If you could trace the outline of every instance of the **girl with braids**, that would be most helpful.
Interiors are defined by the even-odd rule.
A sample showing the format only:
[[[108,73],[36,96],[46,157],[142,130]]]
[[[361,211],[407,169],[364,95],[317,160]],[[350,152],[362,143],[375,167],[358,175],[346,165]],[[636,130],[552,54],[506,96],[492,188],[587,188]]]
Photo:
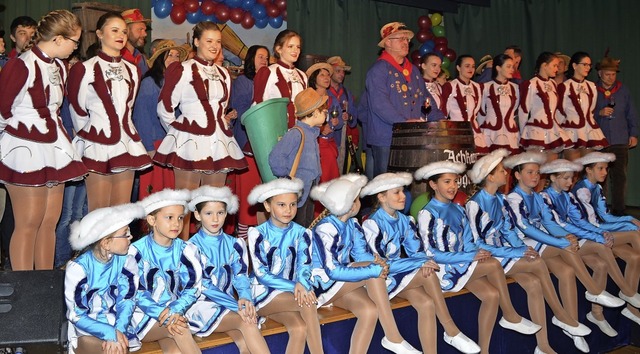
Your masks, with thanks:
[[[535,354],[555,353],[549,344],[547,333],[545,299],[555,315],[552,320],[553,324],[575,335],[585,336],[591,332],[589,328],[577,322],[562,306],[559,300],[545,264],[536,250],[526,245],[518,236],[515,230],[515,226],[510,216],[507,212],[507,206],[503,195],[497,190],[507,183],[507,173],[501,161],[508,155],[508,151],[504,149],[498,149],[476,161],[472,169],[467,173],[473,183],[482,187],[465,205],[470,227],[475,244],[480,248],[488,251],[499,260],[503,267],[505,274],[515,279],[522,288],[526,291],[530,314],[534,321],[541,324],[542,328],[536,335],[536,343]]]
[[[6,64],[0,75],[0,91],[2,95],[0,102],[0,182],[4,183],[12,201],[14,214],[21,216],[15,219],[15,226],[10,245],[11,263],[14,270],[53,269],[55,241],[55,227],[61,212],[65,181],[80,180],[87,172],[62,125],[62,121],[58,114],[63,100],[67,72],[61,59],[67,58],[77,47],[81,32],[81,24],[76,16],[65,10],[57,10],[49,13],[41,19],[29,50]]]
[[[166,135],[166,132],[157,115],[157,106],[160,90],[164,82],[164,74],[166,69],[171,63],[184,61],[187,56],[187,50],[181,46],[177,46],[173,40],[161,40],[157,45],[154,53],[148,61],[150,68],[144,75],[140,85],[140,89],[135,104],[132,117],[133,122],[150,157],[154,156],[156,150]],[[140,184],[138,200],[142,200],[151,193],[176,186],[172,170],[156,164],[150,169],[140,173]]]
[[[469,221],[462,207],[452,202],[458,190],[459,175],[466,170],[465,164],[448,161],[440,161],[423,166],[414,173],[417,180],[426,179],[432,192],[432,198],[418,214],[418,227],[423,249],[441,268],[437,273],[443,291],[459,291],[464,287],[480,299],[481,304],[478,316],[479,344],[483,354],[488,353],[492,333],[499,305],[504,315],[499,321],[499,326],[525,334],[535,334],[542,327],[522,317],[517,313],[512,304],[504,273],[500,263],[487,250],[480,248],[474,243]]]
[[[382,345],[394,352],[403,352],[412,348],[402,337],[399,332],[392,313],[385,283],[390,267],[378,254],[372,255],[364,238],[363,230],[355,217],[360,209],[359,193],[367,181],[366,177],[354,174],[349,174],[312,188],[311,197],[321,202],[326,208],[318,218],[313,232],[313,264],[312,279],[319,306],[329,303],[352,311],[358,319],[351,338],[350,353],[367,353],[378,318],[385,333]],[[435,353],[436,340],[429,343]],[[420,267],[424,261],[418,261]]]
[[[96,34],[100,43],[100,50],[96,56],[80,64],[73,66],[70,73],[68,87],[68,97],[70,105],[70,111],[77,133],[74,139],[74,145],[89,170],[89,175],[86,180],[88,207],[90,211],[103,207],[122,204],[130,201],[135,171],[144,169],[151,166],[151,161],[133,124],[131,117],[135,98],[139,88],[140,75],[137,67],[121,59],[120,52],[127,42],[127,27],[122,17],[116,13],[106,13],[98,19]]]
[[[562,225],[557,223],[549,206],[535,189],[540,181],[540,167],[545,161],[547,157],[544,153],[530,151],[504,159],[505,167],[510,168],[517,185],[507,196],[508,210],[515,225],[518,235],[526,245],[534,248],[542,258],[551,272],[558,278],[560,296],[564,307],[574,320],[578,318],[576,276],[587,289],[585,297],[588,301],[595,302],[608,307],[618,307],[623,305],[624,301],[608,293],[602,284],[598,284],[588,272],[579,253],[580,246],[576,236]],[[578,349],[584,352],[589,352],[588,345],[583,337],[565,331],[565,334],[571,338]]]
[[[594,83],[586,79],[592,67],[592,60],[586,52],[577,52],[572,55],[567,71],[568,79],[558,86],[558,93],[559,99],[557,117],[561,127],[566,131],[574,147],[563,152],[563,157],[569,160],[574,160],[586,154],[592,150],[599,150],[609,145],[604,134],[595,120],[594,113],[597,97],[596,87]]]
[[[233,135],[230,118],[224,114],[228,106],[231,82],[230,75],[226,69],[214,63],[221,50],[221,33],[216,24],[211,22],[200,22],[193,28],[193,46],[196,50],[196,57],[181,63],[175,63],[166,68],[165,81],[160,93],[157,109],[158,115],[168,128],[167,134],[154,155],[154,162],[174,168],[176,189],[194,190],[202,185],[207,185],[220,187],[225,185],[226,176],[231,170],[243,169],[247,166],[244,156]],[[188,238],[190,218],[188,214],[185,219],[185,228],[181,236],[184,240]],[[180,117],[176,117],[175,109],[179,106],[181,113]]]
[[[518,153],[520,150],[519,142],[520,138],[518,126],[515,117],[520,99],[518,86],[510,81],[512,79],[515,68],[513,59],[505,54],[499,54],[493,58],[492,75],[492,81],[483,84],[479,115],[477,119],[479,127],[485,139],[486,150],[477,152],[487,153],[499,148],[504,148],[508,150],[512,153]]]

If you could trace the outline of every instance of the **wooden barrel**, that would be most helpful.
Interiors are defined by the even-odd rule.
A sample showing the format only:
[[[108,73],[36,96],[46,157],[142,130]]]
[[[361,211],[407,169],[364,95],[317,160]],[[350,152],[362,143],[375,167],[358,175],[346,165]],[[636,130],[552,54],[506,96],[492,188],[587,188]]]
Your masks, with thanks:
[[[478,157],[475,148],[473,131],[469,122],[442,120],[435,122],[421,122],[399,123],[394,124],[390,154],[388,165],[388,171],[393,172],[403,171],[413,173],[421,167],[430,163],[444,160],[465,163],[469,169]],[[411,190],[414,197],[425,192],[427,184],[423,181],[416,181],[412,186]],[[465,174],[461,179],[460,189],[468,194],[472,183]]]

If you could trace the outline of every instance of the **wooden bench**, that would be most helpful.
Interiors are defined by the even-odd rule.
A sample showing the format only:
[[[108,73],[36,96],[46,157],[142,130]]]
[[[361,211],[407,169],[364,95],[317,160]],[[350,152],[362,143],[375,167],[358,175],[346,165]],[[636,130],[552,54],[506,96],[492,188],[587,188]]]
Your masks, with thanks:
[[[321,325],[347,320],[355,317],[350,311],[334,306],[327,306],[318,309],[318,313],[319,321]],[[207,349],[234,342],[226,333],[214,333],[209,336],[204,338],[194,337],[196,342],[201,349]],[[268,318],[261,328],[262,335],[265,337],[274,334],[285,333],[286,329],[283,325]],[[150,343],[145,343],[137,353],[150,354],[163,354],[157,342]],[[411,306],[407,300],[397,297],[391,300],[391,309],[397,309]],[[450,292],[444,293],[444,297],[447,298],[469,293],[466,288],[456,292]],[[507,277],[507,283],[509,284],[515,281],[511,278]]]

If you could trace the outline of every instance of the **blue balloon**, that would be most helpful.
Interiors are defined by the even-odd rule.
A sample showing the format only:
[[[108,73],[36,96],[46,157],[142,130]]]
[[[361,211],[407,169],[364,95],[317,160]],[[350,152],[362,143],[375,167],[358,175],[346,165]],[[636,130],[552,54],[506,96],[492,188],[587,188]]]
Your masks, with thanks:
[[[427,41],[420,46],[419,51],[421,57],[433,51],[433,47],[429,46]]]
[[[266,18],[268,16],[266,10],[266,9],[263,5],[259,4],[256,4],[251,11],[252,14],[255,20],[257,21],[257,20]]]
[[[256,2],[256,0],[243,0],[242,3],[241,7],[246,11],[251,11],[254,6]]]
[[[200,8],[197,12],[195,12],[191,13],[187,12],[186,17],[187,21],[192,24],[196,24],[204,20],[206,17],[202,12]]]
[[[280,16],[277,17],[269,19],[269,25],[273,28],[277,29],[281,27],[283,23],[283,18]]]
[[[157,0],[154,7],[153,6],[154,12],[154,13],[158,18],[163,19],[169,16],[171,12],[172,7],[172,3],[171,0]]]
[[[431,50],[433,50],[435,47],[435,42],[432,40],[428,40],[422,45],[427,45],[427,47]]]
[[[231,8],[237,8],[241,6],[243,2],[243,0],[226,0],[226,5]]]
[[[260,29],[264,29],[269,23],[269,19],[268,18],[264,18],[262,19],[256,19],[255,22],[254,26]]]
[[[156,6],[155,5],[157,2],[157,0],[152,0],[151,2],[151,6],[152,8]]]
[[[206,16],[203,21],[216,23],[220,23],[220,22],[217,17],[213,14]]]

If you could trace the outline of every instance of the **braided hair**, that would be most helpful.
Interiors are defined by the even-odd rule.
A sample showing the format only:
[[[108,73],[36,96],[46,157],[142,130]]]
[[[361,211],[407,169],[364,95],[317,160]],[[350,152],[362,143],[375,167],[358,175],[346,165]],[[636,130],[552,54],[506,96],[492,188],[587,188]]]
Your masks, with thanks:
[[[38,23],[36,30],[30,42],[26,45],[25,50],[30,49],[34,45],[41,41],[50,41],[56,36],[73,37],[78,30],[82,28],[79,18],[68,10],[54,10],[43,16]]]

